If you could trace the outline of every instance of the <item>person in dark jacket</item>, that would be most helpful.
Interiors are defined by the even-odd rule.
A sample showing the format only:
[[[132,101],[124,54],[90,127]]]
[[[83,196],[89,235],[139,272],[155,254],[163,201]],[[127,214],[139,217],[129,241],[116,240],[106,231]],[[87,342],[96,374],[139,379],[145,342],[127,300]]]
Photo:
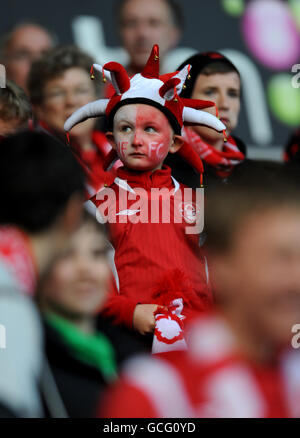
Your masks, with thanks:
[[[226,125],[226,133],[219,133],[200,125],[189,127],[183,129],[183,137],[198,153],[204,164],[204,187],[209,188],[220,182],[224,182],[239,164],[243,162],[246,156],[246,147],[241,140],[231,135],[232,131],[236,128],[240,109],[241,82],[239,72],[229,59],[217,52],[208,52],[206,53],[199,53],[189,58],[178,67],[180,71],[187,63],[191,65],[189,77],[180,95],[181,98],[200,99],[213,102],[211,106],[205,110],[213,114],[217,114],[222,122]],[[175,178],[189,186],[194,188],[199,186],[199,176],[188,164],[178,157],[169,155],[165,163],[171,167]]]

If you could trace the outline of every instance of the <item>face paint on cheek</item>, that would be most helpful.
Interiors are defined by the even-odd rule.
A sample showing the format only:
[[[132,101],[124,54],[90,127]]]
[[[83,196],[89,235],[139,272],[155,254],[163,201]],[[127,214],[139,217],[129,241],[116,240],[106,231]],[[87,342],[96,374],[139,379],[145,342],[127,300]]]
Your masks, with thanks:
[[[169,143],[160,142],[150,142],[148,148],[148,156],[154,161],[160,161],[167,155],[168,151]]]
[[[128,147],[128,142],[126,141],[119,141],[118,144],[118,150],[117,150],[120,157],[121,158],[125,158],[125,153]]]
[[[163,158],[167,155],[169,148],[169,143],[165,144],[164,143],[160,143],[157,148],[156,153],[157,158],[160,160],[165,159]]]
[[[172,140],[172,130],[166,117],[162,112],[155,108],[148,105],[136,104],[122,107],[116,114],[117,147],[117,151],[121,160],[130,168],[147,169],[152,169],[159,168],[162,162],[168,153]],[[125,121],[130,126],[131,130],[122,131],[120,124]],[[134,156],[135,153],[142,154],[139,156]],[[123,141],[125,137],[128,141]]]

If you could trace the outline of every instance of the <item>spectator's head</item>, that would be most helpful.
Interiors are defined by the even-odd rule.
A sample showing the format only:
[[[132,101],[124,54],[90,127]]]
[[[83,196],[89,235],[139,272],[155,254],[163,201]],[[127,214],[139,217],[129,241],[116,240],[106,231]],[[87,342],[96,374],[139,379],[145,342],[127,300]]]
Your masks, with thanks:
[[[38,248],[37,260],[39,269],[43,270],[46,265],[45,261],[51,259],[65,244],[70,235],[78,225],[83,198],[84,184],[84,178],[81,168],[70,151],[52,137],[46,134],[24,132],[5,138],[1,143],[0,178],[1,196],[0,225],[13,225],[22,229],[32,237],[34,248]],[[45,247],[41,244],[43,240]]]
[[[5,88],[0,88],[0,138],[14,133],[24,128],[28,125],[28,122],[32,115],[30,103],[24,91],[19,87],[11,81],[7,80]]]
[[[7,77],[12,80],[27,92],[27,79],[32,62],[37,59],[54,46],[54,38],[48,30],[38,24],[28,22],[16,25],[3,37],[0,43],[1,58],[1,62],[5,65],[6,69]]]
[[[252,343],[251,348],[257,344],[260,349],[262,343],[271,347],[270,354],[282,344],[291,343],[291,327],[300,321],[300,179],[298,172],[287,169],[282,163],[262,162],[253,162],[241,172],[236,174],[232,183],[214,190],[210,197],[206,206],[206,220],[205,224],[212,279],[214,283],[216,302],[235,328],[240,341],[245,337]]]
[[[122,42],[130,57],[129,68],[133,74],[134,73],[141,71],[147,60],[153,45],[158,43],[160,50],[160,56],[163,59],[167,52],[176,46],[180,38],[183,26],[182,15],[179,7],[174,0],[121,0],[118,4],[117,14]]]
[[[191,64],[190,79],[185,82],[186,88],[181,92],[181,97],[208,100],[212,101],[217,105],[221,121],[225,124],[227,128],[226,132],[228,136],[237,126],[240,109],[240,104],[241,84],[239,72],[229,59],[218,53],[214,52],[198,53],[188,59],[177,69],[181,69],[186,64]],[[193,129],[206,141],[213,146],[223,136],[218,133],[202,126],[195,126]],[[206,109],[215,115],[214,107]]]
[[[93,63],[93,59],[75,46],[68,46],[54,49],[35,62],[33,64],[29,75],[28,86],[31,101],[35,113],[38,119],[46,124],[51,128],[58,131],[63,131],[63,127],[66,120],[76,109],[96,99],[99,92],[99,81],[92,81],[90,78],[90,69]],[[73,129],[72,136],[90,136],[95,124],[95,119],[90,119],[85,122],[80,124]]]
[[[83,321],[92,317],[100,310],[107,294],[111,272],[108,263],[107,255],[108,251],[108,245],[105,233],[105,229],[103,225],[98,223],[95,218],[84,210],[83,219],[81,225],[71,238],[66,249],[54,263],[44,281],[39,298],[40,304],[43,310],[53,312],[74,322]]]

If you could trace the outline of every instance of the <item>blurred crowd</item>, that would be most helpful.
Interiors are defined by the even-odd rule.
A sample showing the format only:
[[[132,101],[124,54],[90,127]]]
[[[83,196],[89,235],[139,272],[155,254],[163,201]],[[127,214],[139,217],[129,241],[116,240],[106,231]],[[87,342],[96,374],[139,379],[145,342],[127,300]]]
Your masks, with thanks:
[[[89,55],[77,46],[61,46],[56,35],[37,22],[18,22],[0,38],[0,63],[6,68],[6,88],[0,88],[0,184],[1,190],[0,231],[0,411],[0,418],[31,418],[152,417],[156,418],[279,417],[300,417],[300,246],[300,145],[299,128],[288,139],[281,162],[248,159],[246,143],[235,135],[242,101],[242,85],[239,71],[228,58],[217,52],[197,53],[178,66],[176,73],[159,76],[158,69],[167,53],[178,45],[185,28],[179,4],[174,0],[119,0],[117,4],[116,26],[119,30],[122,45],[129,55],[128,66],[107,65],[108,76]],[[204,190],[204,227],[196,234],[187,235],[177,223],[122,221],[121,216],[135,215],[141,209],[132,204],[121,211],[120,188],[132,193],[143,188],[151,205],[151,188],[165,188],[180,193],[189,188],[193,194],[190,202],[181,202],[182,215],[187,222],[199,212],[194,196]],[[103,215],[108,205],[99,201],[99,193],[107,188],[115,193],[119,212],[110,223],[100,223],[99,212]],[[176,111],[176,104],[190,110],[189,124]],[[154,103],[151,92],[159,78],[164,85]],[[149,94],[148,100],[138,95],[139,80],[145,80],[144,88]],[[156,154],[146,156],[143,147],[148,142]],[[137,79],[135,88],[129,84],[132,77]],[[203,115],[203,123],[199,122],[196,112]],[[175,194],[170,206],[176,209]],[[156,103],[164,99],[164,107]]]

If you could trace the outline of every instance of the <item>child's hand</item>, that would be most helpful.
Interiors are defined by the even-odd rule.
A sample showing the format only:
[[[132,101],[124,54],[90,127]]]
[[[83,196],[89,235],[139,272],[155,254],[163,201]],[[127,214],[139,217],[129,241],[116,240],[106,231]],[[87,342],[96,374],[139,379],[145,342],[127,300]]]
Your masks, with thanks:
[[[138,304],[135,308],[133,316],[133,328],[143,335],[149,333],[153,333],[155,326],[155,320],[154,313],[157,309],[163,307],[155,304]]]

